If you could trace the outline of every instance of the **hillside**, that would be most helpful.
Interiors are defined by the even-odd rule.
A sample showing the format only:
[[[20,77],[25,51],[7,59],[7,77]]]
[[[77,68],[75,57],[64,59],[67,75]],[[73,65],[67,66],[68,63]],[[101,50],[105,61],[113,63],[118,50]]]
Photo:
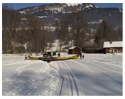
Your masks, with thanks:
[[[79,46],[81,49],[86,48],[90,48],[94,51],[93,52],[97,49],[102,47],[104,41],[121,41],[122,39],[122,10],[117,8],[100,8],[90,3],[80,3],[75,4],[69,3],[52,3],[54,4],[49,4],[38,6],[31,7],[20,9],[16,11],[9,8],[3,7],[2,12],[2,47],[3,53],[17,53],[34,52],[38,53],[40,52],[44,52],[47,46],[49,46],[48,50],[49,49],[51,49],[55,40],[58,39],[60,48],[64,45],[70,47],[69,45],[70,41],[72,43],[71,45]]]
[[[39,6],[30,7],[17,10],[23,15],[24,18],[26,16],[24,15],[30,14],[35,16],[39,18],[45,22],[47,24],[53,24],[53,22],[56,18],[60,18],[66,15],[67,14],[74,12],[83,11],[87,22],[88,22],[90,27],[94,27],[95,29],[95,25],[98,25],[101,21],[99,20],[105,20],[113,26],[116,27],[116,26],[121,27],[122,27],[122,10],[118,8],[100,8],[94,5],[95,4],[87,3],[80,3],[76,4],[70,3],[66,4],[68,3],[56,3],[52,4],[48,4]]]

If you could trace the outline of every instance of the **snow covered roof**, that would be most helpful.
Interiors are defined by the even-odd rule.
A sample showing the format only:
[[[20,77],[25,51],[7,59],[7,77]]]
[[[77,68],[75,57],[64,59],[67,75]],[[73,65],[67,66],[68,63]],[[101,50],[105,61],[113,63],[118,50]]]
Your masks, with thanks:
[[[51,50],[46,50],[46,52],[51,52]]]
[[[73,49],[77,47],[77,46],[73,46],[68,49]],[[78,47],[78,48],[79,48],[80,47]]]
[[[75,6],[82,5],[82,3],[65,3],[69,6]]]
[[[122,42],[123,41],[112,41],[111,43],[109,42],[104,42],[103,47],[103,48],[114,47],[123,47]]]

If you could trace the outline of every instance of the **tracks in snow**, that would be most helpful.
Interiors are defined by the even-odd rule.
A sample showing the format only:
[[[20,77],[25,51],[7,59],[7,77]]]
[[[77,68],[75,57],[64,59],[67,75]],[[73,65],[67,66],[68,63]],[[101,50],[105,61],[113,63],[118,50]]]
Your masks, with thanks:
[[[58,78],[57,72],[53,71],[54,70],[50,68],[50,67],[47,62],[40,64],[42,63],[33,62],[33,63],[26,66],[25,65],[20,68],[17,69],[17,72],[13,73],[8,79],[11,81],[8,82],[4,80],[5,83],[7,83],[2,85],[5,87],[5,90],[3,90],[3,95],[10,95],[14,96],[19,95],[23,96],[26,95],[24,96],[35,95],[55,95],[56,93],[55,94],[56,87],[58,83],[58,80],[60,79],[55,79],[55,77]]]
[[[60,66],[60,70],[56,69],[53,65],[51,65],[53,68],[57,70],[60,75],[62,79],[62,82],[60,90],[59,95],[69,95],[74,96],[72,95],[77,96],[79,96],[79,92],[75,78],[72,73],[68,66],[63,62],[57,62],[58,66]]]
[[[63,75],[61,74],[59,70],[52,65],[49,64],[50,66],[58,72],[62,79],[61,86],[59,94],[60,97],[61,94],[63,85],[64,79]]]
[[[18,85],[20,86],[11,91],[10,95],[19,95],[17,94],[23,91],[25,91],[25,95],[32,95],[32,92],[33,94],[36,90],[36,88],[31,88],[31,90],[24,90],[28,87],[26,86],[29,86],[29,82],[33,82],[38,78],[36,77],[41,76],[41,71],[44,72],[45,72],[45,64],[43,64],[42,68],[35,71],[40,73],[37,74],[29,80],[24,83],[23,83],[20,85]],[[21,73],[19,73],[17,76],[17,77],[20,76]],[[16,81],[16,79],[13,79],[13,81]],[[22,72],[26,70],[24,70],[20,72]],[[17,82],[18,82],[18,81],[17,80]],[[35,85],[35,87],[36,87],[36,86]],[[23,95],[24,95],[24,94],[23,93]]]
[[[67,72],[70,82],[71,95],[79,95],[79,92],[77,86],[76,81],[73,75],[68,67],[64,62],[63,65]]]

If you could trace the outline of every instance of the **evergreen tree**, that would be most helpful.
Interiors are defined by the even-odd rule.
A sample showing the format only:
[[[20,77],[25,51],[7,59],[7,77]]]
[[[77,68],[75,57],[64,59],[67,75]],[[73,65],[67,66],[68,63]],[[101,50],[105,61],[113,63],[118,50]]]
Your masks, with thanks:
[[[103,48],[103,45],[104,41],[111,41],[115,40],[114,34],[114,30],[112,26],[108,24],[104,19],[101,24],[100,25],[100,26],[97,31],[97,34],[95,38],[95,42],[96,42],[99,48]]]

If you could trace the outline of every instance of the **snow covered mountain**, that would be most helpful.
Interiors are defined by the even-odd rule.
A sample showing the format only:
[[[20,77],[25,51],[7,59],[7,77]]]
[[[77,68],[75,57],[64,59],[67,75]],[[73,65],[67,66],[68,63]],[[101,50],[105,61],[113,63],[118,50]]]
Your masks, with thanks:
[[[44,5],[36,7],[36,6],[28,8],[20,9],[19,11],[21,12],[19,13],[28,14],[26,13],[35,14],[38,12],[48,12],[48,11],[52,13],[70,13],[74,11],[78,11],[86,9],[95,8],[99,8],[93,5],[94,4],[86,3],[56,3],[54,4]]]
[[[115,27],[119,26],[117,27],[122,27],[122,9],[116,8],[100,8],[94,5],[95,4],[87,3],[55,3],[51,4],[45,4],[45,5],[30,7],[17,10],[24,16],[28,14],[34,15],[35,16],[39,18],[45,22],[45,24],[52,24],[54,20],[58,17],[58,18],[66,15],[67,14],[74,12],[83,11],[85,15],[86,20],[89,24],[91,27],[95,27],[94,26],[99,24],[100,22],[100,20],[105,20],[113,26]]]

